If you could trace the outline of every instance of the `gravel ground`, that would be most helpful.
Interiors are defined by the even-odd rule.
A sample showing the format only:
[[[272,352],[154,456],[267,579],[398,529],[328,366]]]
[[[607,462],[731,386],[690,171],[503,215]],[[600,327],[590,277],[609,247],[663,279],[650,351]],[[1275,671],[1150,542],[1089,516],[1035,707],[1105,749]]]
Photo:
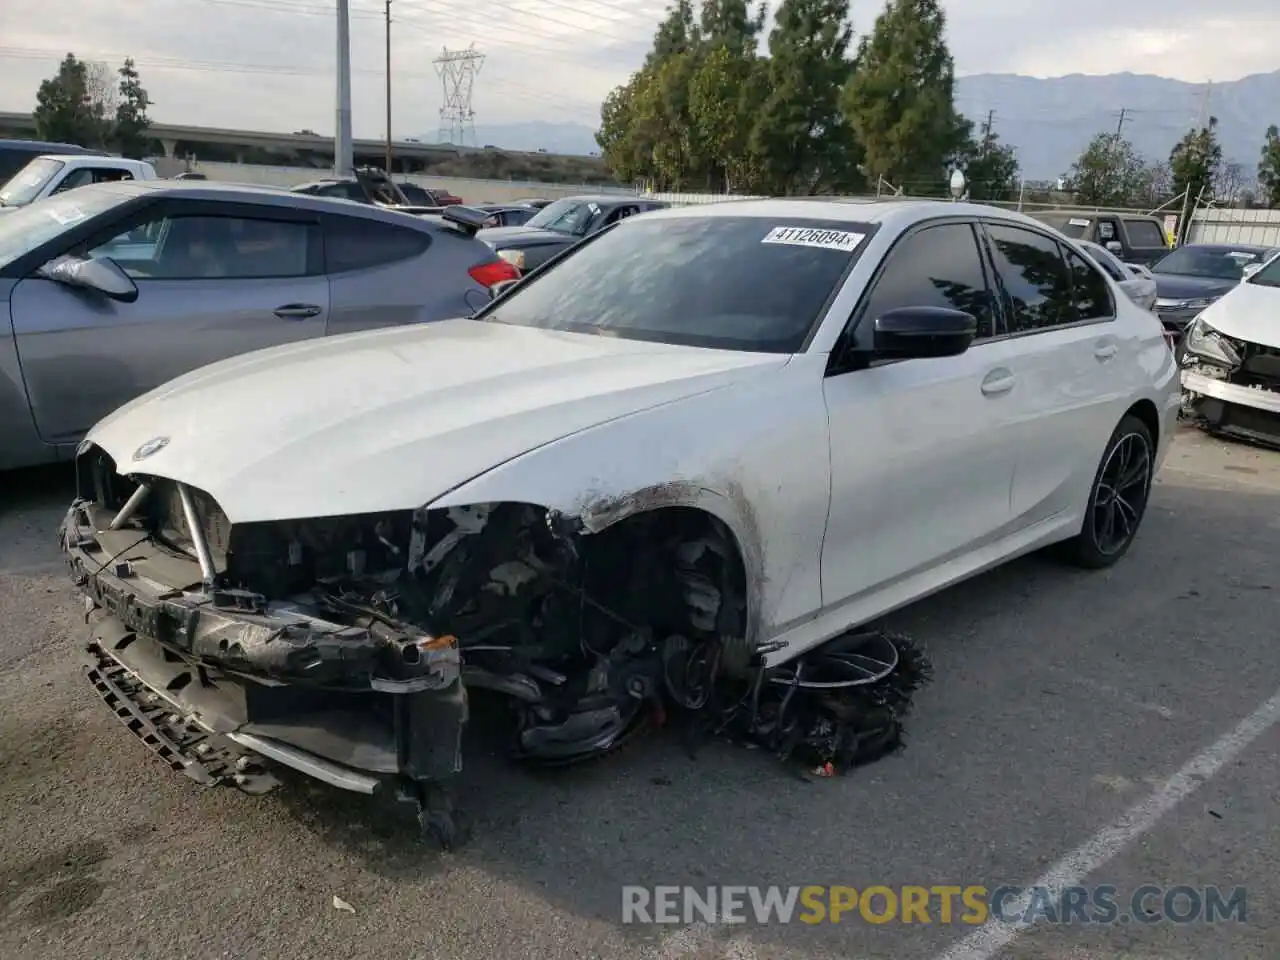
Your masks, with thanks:
[[[698,958],[1032,960],[1247,960],[1280,957],[1280,698],[1280,456],[1183,432],[1169,456],[1139,541],[1118,568],[1091,575],[1031,557],[911,607],[893,622],[926,644],[938,677],[918,698],[906,752],[844,778],[806,783],[786,776],[759,754],[717,744],[692,761],[661,736],[596,765],[552,775],[513,771],[479,740],[468,757],[465,794],[480,825],[471,846],[445,855],[418,841],[410,822],[366,801],[295,780],[264,798],[199,788],[164,767],[111,716],[81,677],[76,648],[84,628],[54,545],[54,529],[72,489],[65,469],[0,476],[0,956],[7,958],[396,958]],[[1140,884],[1247,887],[1245,923],[1041,925],[1017,937],[1004,925],[868,923],[670,928],[619,923],[622,884],[1026,885],[1041,877],[1117,886],[1121,902]]]

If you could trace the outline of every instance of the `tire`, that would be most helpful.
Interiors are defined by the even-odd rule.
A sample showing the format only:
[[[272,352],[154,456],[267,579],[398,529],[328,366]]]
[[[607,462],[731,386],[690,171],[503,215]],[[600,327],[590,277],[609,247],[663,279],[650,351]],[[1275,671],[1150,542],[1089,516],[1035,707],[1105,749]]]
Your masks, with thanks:
[[[1085,516],[1078,534],[1061,545],[1064,560],[1086,569],[1103,569],[1111,566],[1127,553],[1140,528],[1148,504],[1155,460],[1155,443],[1147,426],[1135,416],[1125,415],[1106,445],[1091,487]]]

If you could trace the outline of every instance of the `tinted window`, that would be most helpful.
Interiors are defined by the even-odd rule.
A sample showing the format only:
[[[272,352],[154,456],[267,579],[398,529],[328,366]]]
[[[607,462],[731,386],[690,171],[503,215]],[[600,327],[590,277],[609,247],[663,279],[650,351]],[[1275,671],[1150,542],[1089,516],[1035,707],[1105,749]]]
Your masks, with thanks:
[[[1075,320],[1070,278],[1057,243],[1047,236],[1019,228],[992,224],[987,227],[994,247],[997,270],[1002,282],[1010,308],[1010,332],[1017,333],[1047,328]]]
[[[597,234],[595,239],[578,245],[551,269],[531,277],[478,316],[482,319],[512,324],[678,344],[789,354],[800,349],[873,228],[865,224],[756,217],[696,216],[651,220],[636,217]]]
[[[1071,272],[1073,303],[1077,321],[1109,318],[1114,316],[1114,310],[1108,286],[1101,273],[1078,254],[1070,250],[1065,250],[1066,262]]]
[[[936,306],[962,310],[973,314],[978,320],[978,338],[994,335],[994,314],[993,305],[973,229],[966,224],[949,224],[926,228],[910,235],[893,248],[870,296],[865,314],[870,320],[891,310],[906,307]]]
[[[185,280],[190,279],[249,279],[302,277],[308,275],[309,248],[315,227],[304,223],[222,216],[175,216],[157,218],[143,223],[87,251],[87,255],[112,257],[129,275],[139,279]]]
[[[376,267],[421,255],[430,246],[430,238],[424,233],[411,229],[356,217],[333,217],[327,222],[325,240],[326,273],[339,273]]]
[[[1130,242],[1133,246],[1144,247],[1168,247],[1168,241],[1163,232],[1162,228],[1149,220],[1125,220],[1124,225]]]
[[[1110,252],[1101,247],[1094,244],[1085,244],[1084,247],[1086,251],[1102,269],[1116,281],[1121,282],[1128,279],[1119,262]]]
[[[1273,256],[1271,260],[1247,281],[1250,283],[1270,287],[1280,287],[1280,256]]]
[[[1242,279],[1244,266],[1261,261],[1261,257],[1256,249],[1233,249],[1228,247],[1193,245],[1185,245],[1164,256],[1152,266],[1152,272],[1159,274],[1169,274],[1238,281]]]

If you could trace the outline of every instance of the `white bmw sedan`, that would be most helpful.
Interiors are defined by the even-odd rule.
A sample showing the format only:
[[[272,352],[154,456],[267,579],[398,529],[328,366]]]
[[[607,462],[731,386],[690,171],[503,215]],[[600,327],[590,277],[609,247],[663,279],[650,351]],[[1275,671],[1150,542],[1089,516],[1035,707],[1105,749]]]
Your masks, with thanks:
[[[78,453],[80,494],[64,521],[63,546],[89,603],[94,678],[115,702],[146,689],[232,744],[348,789],[372,792],[383,779],[427,783],[454,773],[467,690],[486,689],[510,700],[520,755],[561,761],[613,750],[654,697],[705,705],[707,677],[763,663],[771,670],[910,602],[1024,553],[1057,543],[1077,563],[1098,569],[1117,561],[1134,542],[1178,412],[1178,375],[1158,319],[1135,304],[1074,244],[1031,219],[991,207],[958,203],[773,199],[681,208],[640,215],[605,229],[521,280],[473,317],[298,343],[228,359],[181,377],[120,409],[93,428]]]

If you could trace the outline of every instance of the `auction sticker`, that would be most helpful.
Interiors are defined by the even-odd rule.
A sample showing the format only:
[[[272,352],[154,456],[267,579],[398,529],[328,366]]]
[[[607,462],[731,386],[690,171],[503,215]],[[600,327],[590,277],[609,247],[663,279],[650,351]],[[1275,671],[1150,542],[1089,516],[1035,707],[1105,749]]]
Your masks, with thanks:
[[[773,228],[763,239],[761,243],[802,246],[851,252],[855,250],[864,238],[865,234],[836,230],[789,226]]]

